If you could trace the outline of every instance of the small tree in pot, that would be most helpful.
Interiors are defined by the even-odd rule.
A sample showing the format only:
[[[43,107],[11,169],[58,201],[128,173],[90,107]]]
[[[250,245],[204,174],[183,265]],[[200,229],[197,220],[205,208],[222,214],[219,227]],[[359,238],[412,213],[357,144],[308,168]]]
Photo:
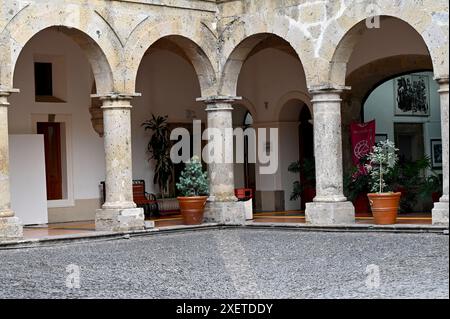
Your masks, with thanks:
[[[396,222],[401,194],[400,192],[392,192],[392,185],[389,185],[385,182],[396,166],[398,161],[397,151],[398,151],[393,142],[387,140],[379,142],[374,148],[372,152],[368,154],[369,163],[365,165],[366,168],[370,175],[369,184],[373,193],[368,194],[369,200],[374,218],[376,224],[393,224]]]
[[[203,223],[204,209],[209,192],[207,172],[203,172],[201,161],[198,157],[194,156],[186,166],[181,174],[180,181],[176,185],[182,196],[178,198],[181,213],[183,218],[184,224],[189,225],[195,225]]]

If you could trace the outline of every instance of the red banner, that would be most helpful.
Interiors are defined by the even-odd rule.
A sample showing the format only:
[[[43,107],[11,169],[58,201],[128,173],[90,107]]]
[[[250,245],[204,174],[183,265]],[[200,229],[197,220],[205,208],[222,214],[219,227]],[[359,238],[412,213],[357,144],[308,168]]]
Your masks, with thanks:
[[[365,168],[361,162],[361,159],[365,157],[368,153],[372,151],[373,147],[375,144],[376,124],[375,119],[371,121],[366,123],[352,123],[350,129],[351,133],[352,151],[352,159],[354,164],[358,166],[361,172],[365,172]]]

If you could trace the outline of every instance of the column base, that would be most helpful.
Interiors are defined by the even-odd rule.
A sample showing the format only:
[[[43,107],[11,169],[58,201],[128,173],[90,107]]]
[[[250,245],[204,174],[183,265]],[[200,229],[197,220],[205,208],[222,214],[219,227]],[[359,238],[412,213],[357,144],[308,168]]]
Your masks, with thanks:
[[[7,217],[5,218],[0,218],[0,242],[3,241],[22,239],[23,237],[23,228],[18,217]]]
[[[348,201],[342,202],[318,202],[306,203],[306,208],[305,212],[306,222],[313,225],[326,225],[347,224],[351,224],[355,223],[355,211],[354,207],[352,203]]]
[[[449,224],[449,202],[439,201],[441,202],[438,202],[434,203],[434,207],[432,210],[432,221],[433,225],[441,225],[448,226]]]
[[[246,220],[246,214],[244,202],[232,201],[228,202],[224,202],[208,201],[206,204],[204,218],[204,222],[208,222],[224,224],[233,225],[241,225],[245,224]]]
[[[141,208],[128,208],[126,209],[99,209],[96,211],[95,222],[95,226],[97,231],[111,231],[118,232],[122,231],[143,230],[145,226],[144,210]]]

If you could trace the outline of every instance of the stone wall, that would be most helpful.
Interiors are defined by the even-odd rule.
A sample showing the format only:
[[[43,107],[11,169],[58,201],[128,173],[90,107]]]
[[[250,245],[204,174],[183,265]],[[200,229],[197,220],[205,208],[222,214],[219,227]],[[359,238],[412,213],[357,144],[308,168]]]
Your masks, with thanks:
[[[337,85],[345,85],[346,65],[362,29],[366,27],[365,19],[373,14],[397,17],[412,26],[423,38],[431,55],[435,75],[442,78],[448,74],[448,2],[444,0],[423,0],[419,1],[393,0],[342,0],[338,1],[272,0],[210,1],[188,1],[184,0],[166,1],[93,1],[85,2],[48,0],[43,6],[41,1],[17,1],[11,0],[0,3],[0,85],[7,88],[11,87],[14,67],[22,48],[33,35],[49,26],[64,26],[71,28],[64,31],[84,49],[91,63],[98,85],[98,93],[117,92],[134,92],[138,68],[143,55],[154,42],[163,37],[173,35],[182,36],[176,40],[189,57],[197,72],[204,96],[220,93],[226,95],[235,95],[237,75],[247,54],[261,39],[261,34],[268,33],[280,36],[291,44],[304,66],[308,87],[333,83]],[[254,35],[259,35],[249,41],[243,41]]]

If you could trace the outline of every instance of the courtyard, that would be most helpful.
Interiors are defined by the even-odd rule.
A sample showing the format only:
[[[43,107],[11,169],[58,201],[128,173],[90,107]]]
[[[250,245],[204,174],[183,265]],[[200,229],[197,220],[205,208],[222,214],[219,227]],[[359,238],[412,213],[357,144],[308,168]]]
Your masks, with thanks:
[[[400,233],[304,232],[296,230],[229,228],[216,228],[204,230],[165,233],[149,236],[80,242],[70,242],[30,248],[0,250],[0,298],[219,298],[392,298],[449,298],[449,248],[448,235],[437,233]]]

